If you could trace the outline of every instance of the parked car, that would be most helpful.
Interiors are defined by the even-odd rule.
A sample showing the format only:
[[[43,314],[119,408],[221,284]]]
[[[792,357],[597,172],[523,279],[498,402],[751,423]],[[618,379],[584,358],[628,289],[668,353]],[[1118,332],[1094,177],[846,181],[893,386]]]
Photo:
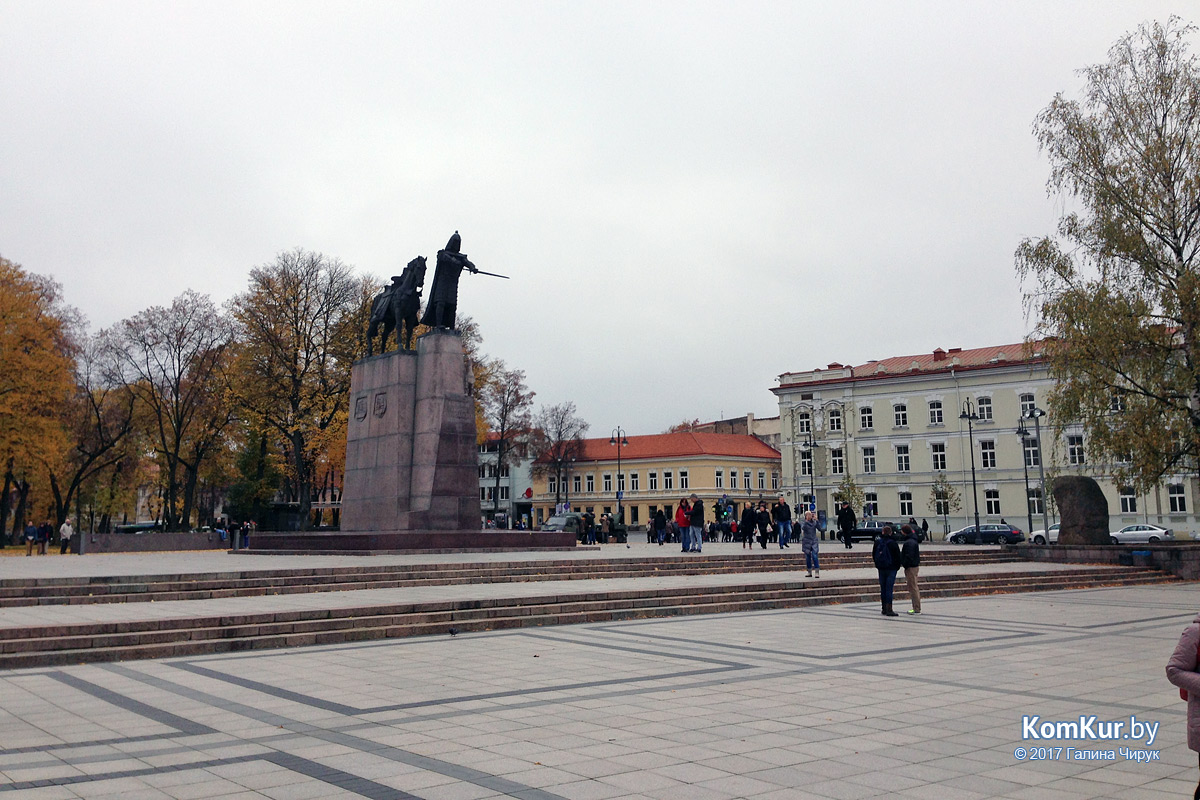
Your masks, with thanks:
[[[979,538],[983,544],[1009,544],[1024,541],[1024,534],[1017,528],[1009,524],[995,523],[979,525]],[[976,530],[974,525],[970,525],[950,534],[949,541],[956,544],[973,544],[976,540]]]
[[[1034,531],[1030,534],[1030,541],[1040,545],[1050,543],[1057,543],[1059,534],[1060,524],[1056,523],[1047,530],[1041,529]]]
[[[540,530],[545,531],[564,531],[574,533],[577,537],[583,531],[582,514],[570,513],[550,516],[542,525]]]
[[[891,526],[895,536],[899,536],[901,527],[905,523],[872,520],[861,523],[851,534],[851,542],[860,541],[872,541],[879,536],[883,526]],[[927,535],[918,528],[917,533],[918,541],[924,541]],[[838,541],[844,541],[843,535],[838,531],[837,536]]]
[[[1116,531],[1110,532],[1110,539],[1112,544],[1136,543],[1151,543],[1165,540],[1170,541],[1174,540],[1173,530],[1154,525],[1145,523],[1126,526]]]

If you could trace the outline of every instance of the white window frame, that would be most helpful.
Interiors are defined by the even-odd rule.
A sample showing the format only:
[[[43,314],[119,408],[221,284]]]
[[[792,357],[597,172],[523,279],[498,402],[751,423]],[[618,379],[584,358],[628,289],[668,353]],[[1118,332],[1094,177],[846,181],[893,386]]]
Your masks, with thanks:
[[[1168,484],[1168,494],[1170,513],[1187,513],[1186,490],[1184,484]]]
[[[902,491],[898,493],[899,508],[901,517],[913,517],[913,496],[911,492],[907,491]]]
[[[894,421],[894,428],[904,428],[908,427],[908,412],[906,403],[893,403]]]
[[[674,476],[672,470],[663,470],[663,490],[668,491],[673,490],[674,486]]]
[[[1137,507],[1137,495],[1132,487],[1119,487],[1119,500],[1122,514],[1136,514],[1138,510]]]
[[[993,421],[993,405],[991,396],[983,396],[976,399],[976,412],[980,422],[989,422]]]
[[[658,471],[648,471],[648,491],[658,491]]]
[[[830,450],[831,464],[831,472],[835,475],[841,475],[845,473],[845,457],[843,448],[834,448]]]
[[[603,493],[611,493],[613,490],[613,475],[610,473],[604,473],[602,476]]]
[[[929,425],[944,425],[944,418],[942,402],[938,400],[928,402],[929,416]]]
[[[873,430],[873,406],[863,406],[859,408],[860,416],[860,430]]]
[[[716,489],[724,489],[724,470],[721,468],[716,468],[714,474],[714,484]]]
[[[873,447],[864,447],[862,451],[863,463],[863,470],[864,474],[871,474],[875,473],[877,468],[876,457],[876,449]]]
[[[938,472],[943,472],[947,471],[947,455],[945,443],[939,442],[931,443],[931,466],[933,471]]]
[[[1000,500],[1000,494],[998,489],[985,489],[984,493],[986,510],[985,513],[994,516],[1002,515]]]
[[[842,423],[842,413],[840,409],[836,408],[830,408],[827,413],[828,430],[832,432],[843,430]]]
[[[681,491],[690,489],[689,470],[680,469],[678,472],[679,482],[679,488]]]
[[[996,448],[996,442],[993,440],[979,440],[980,454],[980,469],[997,469]]]

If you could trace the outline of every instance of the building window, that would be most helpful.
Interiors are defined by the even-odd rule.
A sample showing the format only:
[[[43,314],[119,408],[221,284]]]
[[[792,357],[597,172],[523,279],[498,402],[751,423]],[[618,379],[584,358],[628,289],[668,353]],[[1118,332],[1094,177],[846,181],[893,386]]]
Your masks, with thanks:
[[[913,501],[911,492],[898,492],[899,500],[900,516],[905,517],[913,517]]]
[[[860,407],[860,429],[865,430],[869,430],[873,429],[873,409],[869,406]]]
[[[735,490],[738,486],[738,473],[736,469],[731,468],[729,471],[730,483],[730,488]]]
[[[1067,435],[1068,461],[1070,465],[1084,465],[1086,462],[1084,448],[1084,437],[1081,435]]]
[[[977,411],[977,415],[980,421],[993,421],[993,412],[992,401],[990,397],[978,397],[976,405]]]
[[[500,478],[508,478],[510,475],[510,469],[509,465],[505,464],[500,466]]]
[[[1036,406],[1034,395],[1030,393],[1026,393],[1019,396],[1020,408],[1021,417],[1029,417]]]
[[[668,470],[664,470],[663,475],[663,486],[664,490],[671,490],[674,488],[673,475],[672,471]]]
[[[1122,393],[1118,392],[1114,392],[1111,396],[1110,401],[1110,410],[1115,413],[1117,413],[1125,411],[1125,401]]]
[[[751,473],[748,469],[743,472],[743,485],[747,490],[751,490]]]
[[[778,473],[772,472],[771,475],[771,487],[773,491],[778,491],[780,478]]]
[[[803,412],[796,415],[796,429],[798,433],[803,434],[810,433],[812,429],[812,425],[811,414],[807,412]]]
[[[893,406],[894,414],[894,423],[895,427],[907,427],[908,423],[907,410],[906,404],[896,404]]]
[[[586,474],[586,491],[592,494],[595,490],[594,485],[594,474]]]
[[[1043,498],[1041,488],[1030,488],[1028,491],[1028,501],[1029,513],[1035,515],[1039,515],[1043,513]]]
[[[480,463],[479,470],[479,478],[486,478],[486,465]]]
[[[876,471],[875,452],[875,447],[865,447],[863,450],[863,473],[873,473]]]
[[[658,474],[655,470],[648,473],[648,489],[651,491],[658,491]]]
[[[685,490],[689,489],[689,474],[688,470],[679,470],[679,487],[681,490]]]
[[[833,474],[838,475],[844,474],[845,470],[845,464],[844,451],[840,448],[831,450],[831,470]]]
[[[943,443],[931,443],[931,455],[932,469],[935,471],[947,471],[946,445]]]
[[[1040,465],[1040,452],[1038,448],[1038,441],[1034,438],[1024,438],[1024,458],[1026,467],[1036,467]]]
[[[548,493],[557,493],[558,489],[558,481],[556,476],[552,475],[548,477],[548,483],[547,487]],[[565,489],[565,482],[564,487]]]
[[[624,473],[618,473],[617,478],[618,487],[618,491],[625,491],[625,486],[626,482]]]
[[[573,491],[577,493],[577,494],[581,492],[581,478],[578,474],[572,477],[573,487]]]
[[[995,489],[988,489],[984,491],[986,511],[987,515],[997,515],[1001,514],[999,491]]]
[[[941,425],[944,423],[942,401],[932,401],[928,403],[929,411],[929,419],[930,425]]]
[[[864,515],[873,516],[877,516],[878,512],[878,500],[877,493],[871,492],[866,492],[864,495]]]
[[[766,489],[766,475],[765,470],[758,470],[758,487],[761,491]]]
[[[1120,500],[1121,512],[1125,514],[1132,514],[1137,512],[1137,498],[1132,487],[1120,487]]]
[[[799,510],[803,511],[807,507],[815,503],[815,498],[811,495],[807,493],[801,494],[800,505]]]
[[[720,489],[724,488],[724,470],[719,468],[715,470],[715,475],[714,480],[715,488]]]
[[[1185,495],[1185,487],[1181,484],[1169,484],[1168,489],[1169,505],[1171,513],[1186,513],[1187,509]]]
[[[909,449],[909,445],[896,445],[897,472],[909,472],[911,467]]]
[[[828,427],[829,431],[842,431],[842,413],[840,409],[832,408],[827,411]]]
[[[811,450],[801,451],[800,475],[805,476],[813,475],[813,453]]]
[[[630,523],[635,526],[639,524],[639,506],[633,505],[628,507],[630,511]]]
[[[612,475],[607,473],[603,474],[603,492],[608,493],[612,491]]]
[[[981,468],[986,469],[996,469],[996,458],[995,441],[982,440],[979,442],[981,455]]]
[[[948,516],[950,512],[949,503],[948,499],[945,496],[945,491],[938,493],[935,499],[935,514],[939,516]]]
[[[500,500],[510,500],[510,487],[507,485],[502,485],[500,488]]]
[[[629,474],[630,486],[630,490],[637,493],[640,489],[640,480],[638,471]]]

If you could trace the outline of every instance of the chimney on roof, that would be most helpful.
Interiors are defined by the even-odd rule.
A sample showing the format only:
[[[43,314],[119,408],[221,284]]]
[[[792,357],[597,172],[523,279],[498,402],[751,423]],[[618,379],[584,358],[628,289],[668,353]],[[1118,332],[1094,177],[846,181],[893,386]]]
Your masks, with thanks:
[[[753,435],[754,429],[755,417],[753,413],[747,413],[746,418],[746,424],[747,434]]]
[[[839,369],[843,367],[843,365],[837,362],[832,363],[828,364],[827,369]]]
[[[949,348],[948,353],[952,354],[956,353],[960,353],[963,349],[960,347],[956,347],[952,348]]]
[[[932,352],[934,362],[944,361],[946,358],[946,352],[939,347]]]

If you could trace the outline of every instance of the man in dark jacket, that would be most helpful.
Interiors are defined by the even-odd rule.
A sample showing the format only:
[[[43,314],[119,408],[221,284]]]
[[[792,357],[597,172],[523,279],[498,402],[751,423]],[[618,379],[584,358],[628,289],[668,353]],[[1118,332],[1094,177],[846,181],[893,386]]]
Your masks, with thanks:
[[[789,543],[792,526],[792,518],[791,509],[784,496],[780,495],[777,503],[772,506],[772,515],[778,534],[778,540],[781,549],[790,547]]]
[[[882,529],[880,536],[875,540],[873,551],[873,560],[877,570],[881,596],[882,614],[886,616],[899,616],[892,608],[894,584],[901,561],[901,553],[898,545],[892,535],[893,531],[890,526],[885,525]]]
[[[852,533],[857,526],[857,518],[849,503],[845,501],[837,514],[837,523],[843,539],[846,549],[852,548]]]
[[[741,516],[738,533],[741,538],[743,549],[747,547],[753,550],[754,542],[754,533],[757,525],[756,518],[756,512],[752,503],[747,502],[744,507]]]
[[[667,522],[666,515],[661,507],[655,513],[653,521],[653,527],[657,537],[657,542],[659,546],[663,546],[667,527]]]
[[[909,614],[921,614],[921,603],[918,582],[918,576],[920,559],[917,529],[910,525],[904,525],[901,530],[905,537],[901,553],[901,563],[904,568],[906,581],[912,604]]]
[[[692,494],[690,497],[691,508],[689,514],[689,520],[691,540],[691,548],[690,552],[694,552],[698,553],[702,552],[702,547],[704,524],[704,510],[703,505],[696,494]]]

